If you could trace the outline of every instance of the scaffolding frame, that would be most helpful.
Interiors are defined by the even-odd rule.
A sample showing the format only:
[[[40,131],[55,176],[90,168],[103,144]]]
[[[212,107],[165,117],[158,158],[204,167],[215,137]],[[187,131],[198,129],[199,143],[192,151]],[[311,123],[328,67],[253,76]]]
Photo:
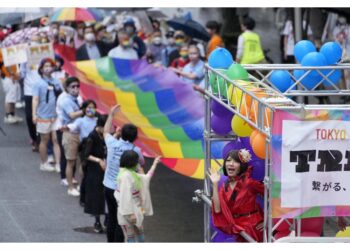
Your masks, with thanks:
[[[288,223],[294,232],[297,227],[297,233],[296,237],[285,237],[275,242],[350,242],[350,238],[335,238],[329,237],[325,238],[313,237],[300,237],[301,219],[293,219],[292,225],[287,219],[280,219],[273,227],[271,198],[272,192],[271,169],[272,163],[271,136],[273,115],[275,110],[296,110],[303,113],[305,110],[322,109],[335,109],[350,110],[350,105],[341,104],[331,105],[306,105],[301,102],[300,96],[350,96],[350,90],[341,90],[329,77],[337,70],[350,70],[350,64],[340,64],[332,66],[316,67],[304,67],[294,64],[256,64],[252,65],[242,65],[249,73],[249,85],[244,83],[248,81],[231,80],[219,70],[214,69],[207,65],[205,67],[205,89],[196,86],[194,89],[202,93],[205,99],[205,120],[203,138],[204,136],[205,170],[204,183],[203,190],[195,190],[194,202],[204,201],[204,242],[210,242],[215,235],[211,234],[210,220],[211,208],[211,186],[209,177],[206,175],[211,165],[211,143],[214,141],[231,141],[235,140],[237,136],[232,133],[226,136],[219,136],[212,132],[211,127],[211,100],[215,101],[233,113],[241,118],[252,127],[264,134],[266,138],[265,161],[265,175],[263,182],[265,187],[264,192],[264,225],[263,236],[264,242],[274,242],[273,232],[284,220]],[[283,93],[274,87],[269,78],[274,70],[285,70],[290,74],[293,84]],[[310,90],[303,85],[302,80],[310,74],[319,74],[321,77],[320,81]],[[297,79],[293,75],[292,70],[304,70],[304,74]],[[241,232],[241,236],[249,242],[255,242],[247,233]],[[317,90],[324,82],[327,82],[329,86],[327,90]],[[298,102],[292,99],[287,96],[294,96],[299,98]],[[209,80],[213,75],[215,80],[210,83]],[[221,90],[224,85],[224,91]]]

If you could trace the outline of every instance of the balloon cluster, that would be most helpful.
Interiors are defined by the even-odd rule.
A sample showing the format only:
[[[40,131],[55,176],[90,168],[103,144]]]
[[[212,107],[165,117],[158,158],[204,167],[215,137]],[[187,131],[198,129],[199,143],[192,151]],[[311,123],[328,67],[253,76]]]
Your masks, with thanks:
[[[294,54],[296,59],[301,65],[306,67],[329,66],[337,64],[341,60],[342,52],[341,46],[336,42],[326,42],[321,48],[318,53],[313,43],[307,40],[302,40],[297,43],[294,48]],[[318,83],[322,81],[323,86],[327,87],[338,84],[342,76],[340,70],[333,71],[328,69],[329,70],[321,70],[322,74],[328,77],[328,79],[324,78],[317,70],[311,70],[306,76],[305,74],[307,70],[294,70],[293,73],[295,79],[299,80],[307,90],[312,90]],[[272,72],[268,80],[282,93],[290,89],[294,82],[287,70],[277,70]]]
[[[238,136],[237,140],[230,142],[224,146],[222,158],[225,158],[231,150],[238,150],[243,148],[248,149],[252,156],[249,164],[252,168],[252,178],[257,180],[262,181],[265,175],[265,160],[265,146],[266,140],[264,135],[254,130],[247,122],[236,115],[219,103],[212,99],[211,106],[212,113],[211,120],[211,127],[214,132],[219,135],[227,135],[233,131]],[[223,48],[216,48],[210,55],[208,59],[208,65],[221,73],[231,80],[236,80],[236,83],[243,87],[254,91],[257,97],[263,97],[264,93],[253,87],[248,81],[248,73],[241,65],[234,62],[232,56],[229,51]],[[209,81],[211,88],[213,94],[221,97],[224,102],[240,108],[240,113],[249,112],[245,109],[255,108],[257,111],[257,102],[244,94],[242,90],[228,83],[221,77],[212,73],[209,77]],[[228,235],[222,232],[211,223],[212,228],[216,233],[212,241],[217,242],[235,242],[236,238],[231,235]],[[225,182],[225,176],[222,176],[219,186]],[[254,117],[249,118],[254,121]],[[264,201],[259,201],[260,205]]]
[[[261,159],[265,159],[265,137],[261,133],[257,133],[247,122],[238,116],[236,116],[222,105],[214,100],[212,100],[211,109],[213,113],[211,117],[211,127],[214,132],[219,135],[227,135],[233,131],[238,137],[250,137],[250,142],[249,147],[254,154]],[[235,80],[237,84],[252,91],[258,97],[263,97],[267,94],[255,87],[248,81],[248,73],[241,65],[234,62],[232,56],[229,51],[223,48],[216,48],[210,55],[208,59],[208,65],[223,74],[230,80]],[[244,115],[249,111],[248,109],[258,110],[258,101],[252,100],[250,96],[244,94],[242,90],[232,85],[225,82],[223,78],[212,73],[209,77],[210,86],[213,94],[216,95],[224,96],[223,100],[228,104],[235,106],[240,109],[240,113]],[[256,115],[252,115],[248,118],[253,122],[256,122]]]

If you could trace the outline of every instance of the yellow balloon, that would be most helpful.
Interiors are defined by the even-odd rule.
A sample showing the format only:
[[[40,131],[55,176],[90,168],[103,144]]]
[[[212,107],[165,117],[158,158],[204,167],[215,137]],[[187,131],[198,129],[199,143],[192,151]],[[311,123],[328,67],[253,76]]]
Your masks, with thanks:
[[[243,119],[236,115],[235,115],[232,120],[231,122],[231,126],[234,133],[238,136],[242,137],[246,137],[250,136],[253,131],[253,130]]]
[[[345,237],[350,237],[350,227],[348,226],[345,231],[339,231],[336,235],[336,237],[340,237],[338,238]]]
[[[238,106],[239,104],[243,105],[241,104],[246,100],[242,100],[243,92],[243,91],[236,87],[235,87],[231,84],[229,84],[228,91],[228,98],[230,101],[234,106]],[[248,82],[240,80],[236,80],[237,84],[243,87],[248,90],[252,88],[253,86]]]

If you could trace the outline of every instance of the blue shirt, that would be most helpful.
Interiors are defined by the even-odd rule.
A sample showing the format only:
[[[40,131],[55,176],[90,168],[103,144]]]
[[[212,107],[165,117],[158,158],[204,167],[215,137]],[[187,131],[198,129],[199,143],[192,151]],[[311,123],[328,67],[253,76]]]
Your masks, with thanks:
[[[67,125],[68,123],[72,123],[74,120],[69,117],[69,115],[70,113],[78,111],[80,108],[77,98],[69,94],[68,94],[60,101],[59,106],[61,107],[59,107],[62,112],[59,114],[61,115],[60,120],[62,121],[62,125]]]
[[[55,118],[57,117],[56,108],[56,98],[54,89],[62,91],[62,87],[60,81],[56,79],[52,78],[50,79],[45,79],[41,77],[38,81],[34,84],[32,89],[33,97],[39,97],[39,100],[37,109],[36,114],[38,118],[45,119],[50,119]],[[54,86],[49,86],[49,83],[53,85]]]
[[[107,149],[107,166],[105,171],[103,183],[105,187],[115,190],[117,186],[116,181],[117,176],[119,172],[120,158],[123,152],[127,150],[134,150],[139,156],[139,162],[142,166],[144,163],[144,159],[140,149],[133,144],[127,141],[120,139],[119,140],[110,135],[105,136],[105,141]]]
[[[185,65],[184,69],[183,67],[183,72],[187,73],[191,73],[196,75],[196,77],[195,79],[191,79],[184,77],[181,78],[185,81],[185,82],[199,85],[204,79],[205,74],[204,69],[205,64],[204,63],[202,60],[200,60],[195,64],[197,65],[193,65],[191,62]]]
[[[85,117],[80,117],[76,119],[73,123],[69,124],[68,125],[69,128],[71,132],[80,134],[80,141],[81,141],[89,135],[93,130],[96,127],[97,119],[96,117],[92,117],[84,116]]]

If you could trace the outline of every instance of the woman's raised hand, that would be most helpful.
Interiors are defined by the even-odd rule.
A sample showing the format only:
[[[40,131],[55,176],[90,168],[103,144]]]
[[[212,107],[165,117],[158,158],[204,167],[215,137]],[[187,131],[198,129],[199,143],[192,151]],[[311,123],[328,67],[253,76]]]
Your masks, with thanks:
[[[211,167],[207,173],[207,174],[209,177],[212,183],[215,184],[219,182],[221,177],[218,171]]]

